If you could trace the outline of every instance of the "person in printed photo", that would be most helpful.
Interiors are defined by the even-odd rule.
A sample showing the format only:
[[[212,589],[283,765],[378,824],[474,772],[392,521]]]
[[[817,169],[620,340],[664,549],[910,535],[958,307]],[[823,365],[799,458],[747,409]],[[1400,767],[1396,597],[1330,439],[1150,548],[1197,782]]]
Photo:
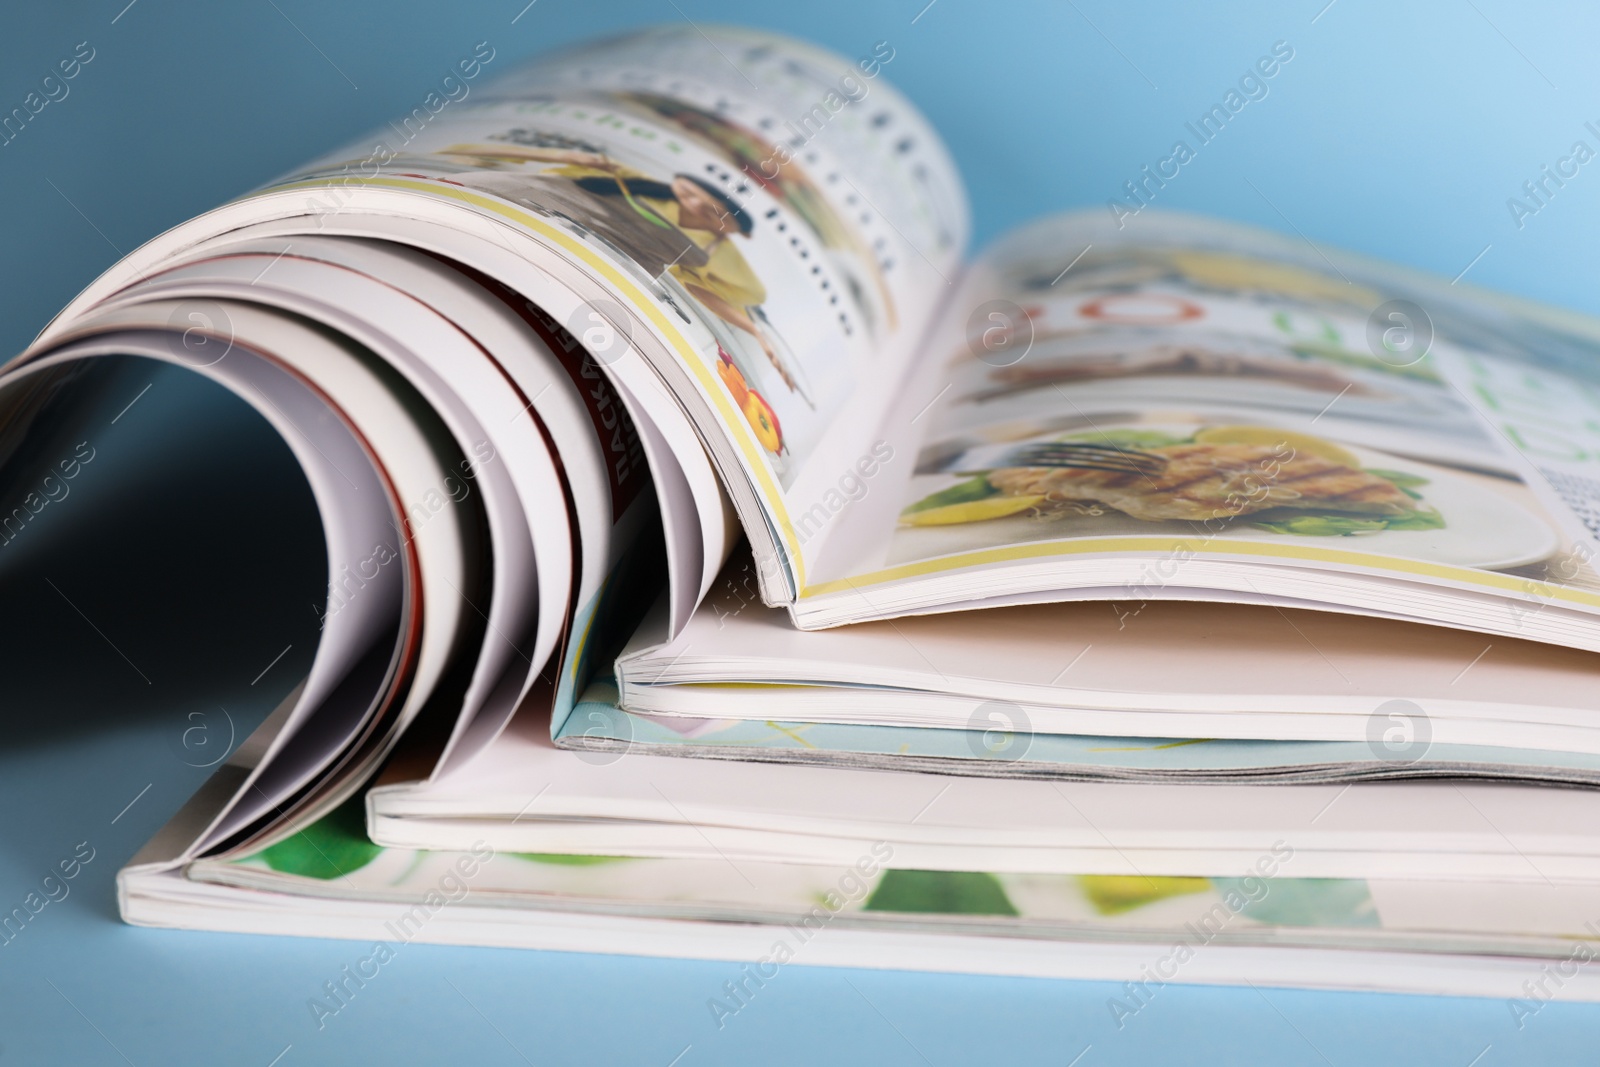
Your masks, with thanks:
[[[755,223],[750,214],[723,191],[696,176],[680,173],[666,180],[650,177],[593,149],[505,143],[451,146],[445,153],[459,160],[556,164],[537,173],[515,168],[474,171],[454,176],[454,181],[564,218],[600,238],[656,278],[670,274],[696,302],[721,321],[753,337],[788,387],[795,389],[794,378],[757,320],[767,291],[733,239],[750,237]]]

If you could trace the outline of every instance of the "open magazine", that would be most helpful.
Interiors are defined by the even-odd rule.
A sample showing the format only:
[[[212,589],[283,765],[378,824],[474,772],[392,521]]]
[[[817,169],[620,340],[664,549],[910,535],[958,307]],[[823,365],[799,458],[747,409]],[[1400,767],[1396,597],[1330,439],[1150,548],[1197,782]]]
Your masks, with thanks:
[[[1,547],[22,536],[159,364],[205,377],[241,398],[284,442],[320,514],[328,571],[315,642],[260,723],[118,879],[124,917],[160,925],[757,959],[793,932],[809,962],[1128,978],[1179,940],[1187,951],[1159,980],[1258,981],[1516,995],[1524,979],[1584,946],[1600,864],[1594,792],[1548,787],[1600,783],[1591,694],[1600,675],[1600,461],[1594,457],[1597,324],[1232,225],[1175,215],[1089,212],[1032,221],[969,261],[966,193],[938,134],[887,82],[896,51],[885,41],[849,58],[758,32],[670,27],[599,42],[502,75],[482,44],[412,116],[150,241],[89,286],[0,377]],[[1600,998],[1600,984],[1580,976],[1559,994]]]

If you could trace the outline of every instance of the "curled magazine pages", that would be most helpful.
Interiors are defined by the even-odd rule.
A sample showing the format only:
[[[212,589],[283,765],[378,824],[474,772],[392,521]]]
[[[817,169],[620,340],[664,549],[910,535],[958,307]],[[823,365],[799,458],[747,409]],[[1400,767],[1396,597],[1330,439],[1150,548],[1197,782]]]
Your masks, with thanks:
[[[427,107],[149,241],[86,288],[0,376],[0,563],[152,384],[189,376],[233,395],[230,419],[281,444],[274,471],[240,471],[316,507],[327,585],[306,615],[303,533],[239,515],[248,568],[301,622],[200,791],[118,876],[122,916],[146,924],[375,939],[389,951],[410,940],[1055,976],[1292,984],[1507,996],[1599,934],[1587,907],[1600,876],[1594,805],[1600,765],[1591,694],[1600,675],[1600,463],[1594,432],[1600,329],[1593,323],[1228,224],[1171,214],[1069,214],[1032,221],[968,260],[969,210],[960,175],[935,129],[891,84],[897,49],[885,39],[843,56],[754,30],[670,26],[596,42],[511,70],[480,44]],[[164,477],[155,461],[80,518],[117,531],[137,522],[137,490]],[[193,610],[267,633],[239,594]],[[143,429],[152,455],[190,430],[171,420]],[[1558,995],[1600,1000],[1586,972]]]

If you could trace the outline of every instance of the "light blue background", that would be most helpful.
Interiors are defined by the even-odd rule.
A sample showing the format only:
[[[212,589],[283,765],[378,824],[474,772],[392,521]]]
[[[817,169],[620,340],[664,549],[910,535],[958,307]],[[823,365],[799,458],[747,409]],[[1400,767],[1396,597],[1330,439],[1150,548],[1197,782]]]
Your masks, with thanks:
[[[97,57],[0,157],[0,352],[16,351],[82,286],[122,253],[167,227],[415,106],[448,65],[485,39],[499,51],[494,66],[601,31],[679,19],[752,23],[806,36],[853,56],[886,39],[898,52],[887,74],[924,107],[950,142],[973,192],[980,243],[1041,211],[1105,203],[1280,38],[1295,47],[1295,59],[1161,195],[1160,204],[1242,219],[1455,276],[1487,247],[1466,280],[1599,312],[1600,162],[1589,164],[1519,230],[1505,203],[1580,138],[1600,147],[1583,122],[1600,119],[1600,14],[1591,6],[1475,0],[1405,3],[1351,0],[1229,4],[983,3],[972,0],[848,0],[755,5],[689,0],[608,3],[538,0],[513,24],[525,1],[319,4],[301,0],[151,0],[32,4],[0,5],[0,112],[7,112],[83,39]],[[0,956],[0,1063],[267,1064],[290,1046],[279,1063],[670,1064],[756,1063],[1000,1063],[1121,1063],[1517,1063],[1593,1049],[1600,1009],[1551,1005],[1517,1031],[1504,1002],[1170,987],[1118,1032],[1106,1008],[1112,985],[788,968],[719,1033],[704,1005],[730,974],[728,965],[411,946],[319,1033],[305,1003],[357,950],[352,943],[134,930],[116,921],[111,876],[202,780],[172,756],[164,717],[120,712],[143,685],[67,610],[40,597],[37,582],[0,583],[0,647],[19,638],[82,649],[72,670],[41,682],[19,656],[3,657],[0,708],[7,740],[0,767],[0,910],[10,910],[81,839],[98,851],[66,901],[49,906]],[[183,649],[163,651],[164,678],[183,672]]]

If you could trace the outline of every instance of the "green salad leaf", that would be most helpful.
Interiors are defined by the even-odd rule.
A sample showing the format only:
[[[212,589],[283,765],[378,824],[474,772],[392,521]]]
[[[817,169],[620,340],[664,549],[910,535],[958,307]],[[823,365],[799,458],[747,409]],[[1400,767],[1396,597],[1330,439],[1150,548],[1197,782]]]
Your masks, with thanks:
[[[1372,468],[1365,468],[1365,472],[1389,481],[1413,499],[1422,500],[1421,494],[1415,491],[1415,487],[1429,485],[1429,479],[1410,473],[1386,469]]]
[[[1346,515],[1324,515],[1308,514],[1283,520],[1258,522],[1258,526],[1276,533],[1303,536],[1349,536],[1357,533],[1381,531],[1387,528],[1389,520],[1382,518],[1369,518]]]
[[[1447,526],[1443,517],[1436,509],[1430,509],[1416,511],[1406,516],[1388,519],[1386,528],[1397,530],[1420,530],[1441,529]]]
[[[968,480],[929,495],[905,508],[900,514],[907,515],[935,508],[977,501],[996,495],[1001,492],[989,482],[986,474],[978,474]]]
[[[1332,514],[1324,515],[1309,514],[1286,519],[1256,522],[1257,526],[1276,533],[1303,536],[1344,536],[1384,530],[1419,530],[1442,529],[1446,524],[1441,514],[1435,508],[1395,517],[1368,517]]]
[[[1425,485],[1429,484],[1429,479],[1412,473],[1387,469],[1375,468],[1365,468],[1365,472],[1385,479],[1402,488]]]

